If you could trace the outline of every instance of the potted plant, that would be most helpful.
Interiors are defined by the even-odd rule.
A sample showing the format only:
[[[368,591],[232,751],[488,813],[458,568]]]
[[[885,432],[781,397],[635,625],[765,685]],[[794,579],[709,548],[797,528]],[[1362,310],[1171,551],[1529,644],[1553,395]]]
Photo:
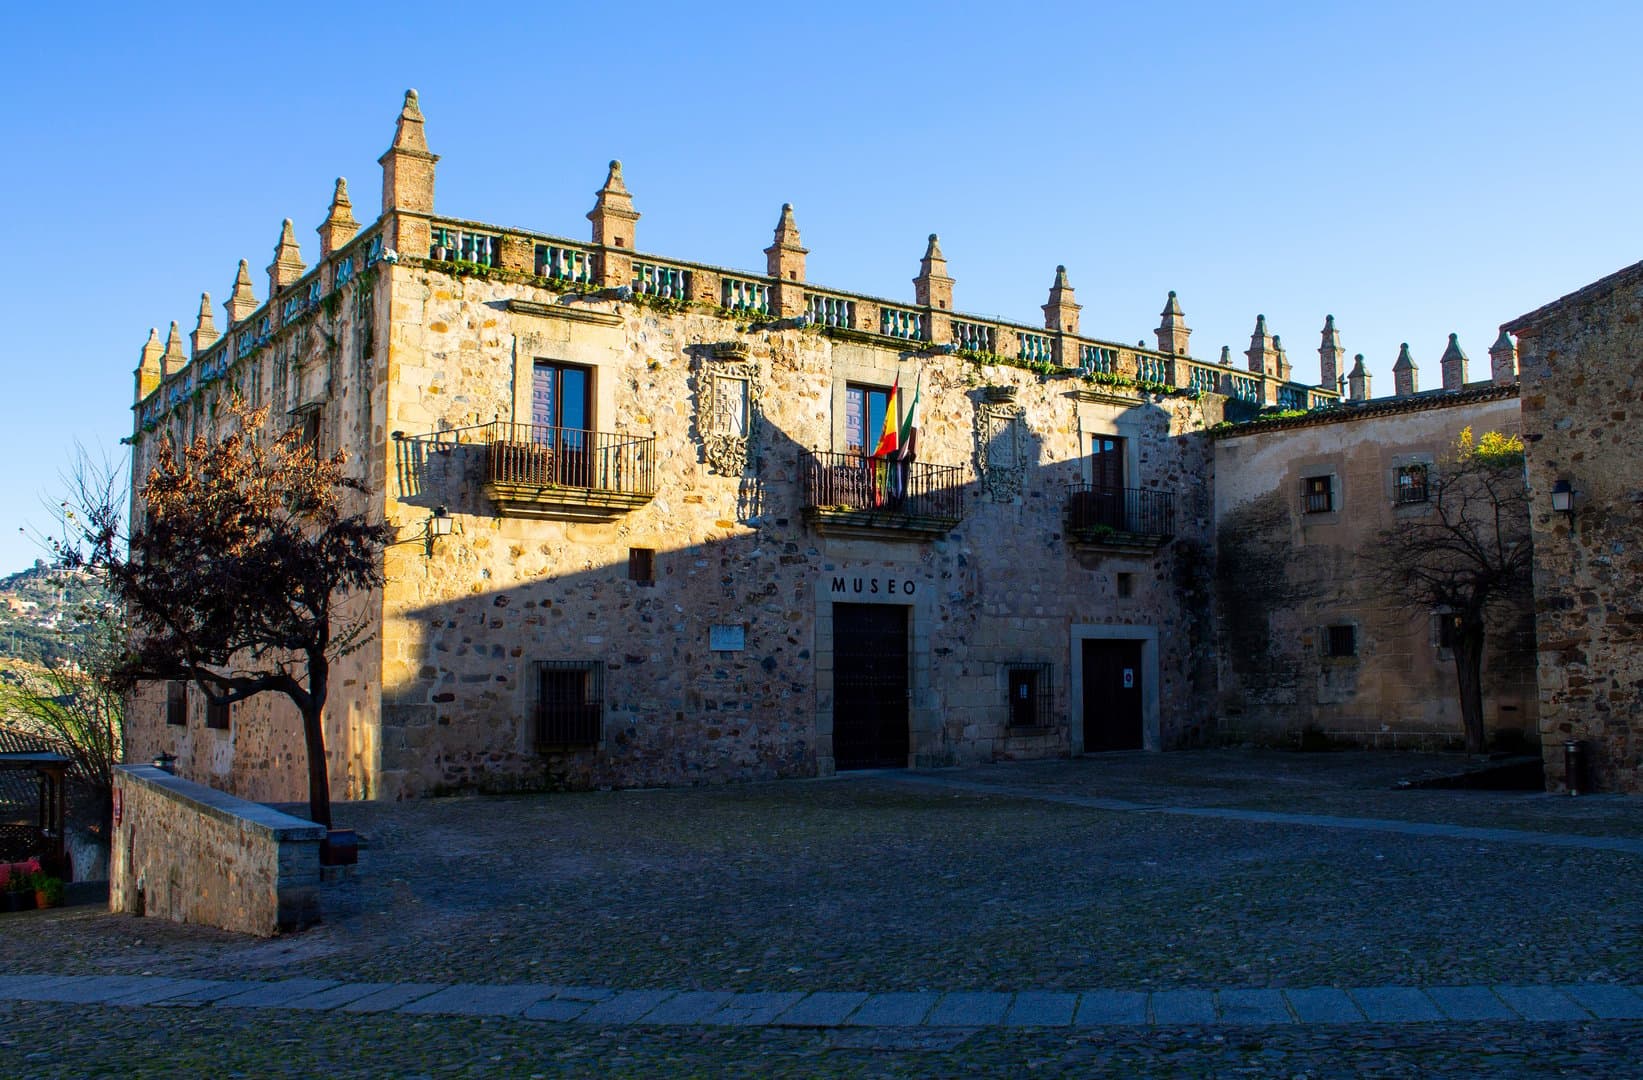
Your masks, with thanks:
[[[4,889],[5,911],[31,911],[36,905],[34,877],[42,870],[37,859],[31,859],[24,862],[0,864],[0,889]]]
[[[33,875],[33,882],[35,890],[35,904],[37,908],[51,908],[59,906],[63,903],[65,889],[64,882],[59,878],[41,873]]]

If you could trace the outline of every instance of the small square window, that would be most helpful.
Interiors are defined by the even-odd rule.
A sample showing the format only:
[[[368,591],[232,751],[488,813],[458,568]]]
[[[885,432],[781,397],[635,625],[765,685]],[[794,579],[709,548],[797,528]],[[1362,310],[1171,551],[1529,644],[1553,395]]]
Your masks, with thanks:
[[[650,586],[655,584],[655,550],[646,548],[629,548],[629,579],[641,585]]]
[[[1133,594],[1133,581],[1134,575],[1130,573],[1117,573],[1116,578],[1116,593],[1119,598],[1130,598]]]
[[[1302,498],[1304,511],[1309,514],[1328,513],[1334,511],[1332,477],[1326,475],[1302,478]]]
[[[1333,625],[1326,628],[1326,656],[1333,658],[1353,657],[1357,654],[1356,629],[1354,625]]]
[[[166,683],[166,724],[174,726],[187,726],[187,683],[180,681],[171,681]]]
[[[1007,665],[1008,683],[1008,722],[1010,727],[1048,727],[1050,723],[1050,665],[1039,663],[1014,663]]]
[[[1429,498],[1428,479],[1428,466],[1424,464],[1415,464],[1398,467],[1395,473],[1394,500],[1397,505],[1417,504],[1427,502]]]

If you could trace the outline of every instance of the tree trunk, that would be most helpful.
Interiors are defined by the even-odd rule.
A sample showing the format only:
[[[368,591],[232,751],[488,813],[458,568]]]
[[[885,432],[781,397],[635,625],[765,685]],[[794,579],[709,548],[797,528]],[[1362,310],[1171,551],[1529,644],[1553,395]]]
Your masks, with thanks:
[[[328,663],[323,654],[309,654],[307,701],[300,704],[308,764],[310,819],[330,829],[332,824],[323,718],[328,689]]]
[[[1485,740],[1481,681],[1481,672],[1485,635],[1483,623],[1479,621],[1462,621],[1458,627],[1454,652],[1466,750],[1473,754],[1483,753]]]

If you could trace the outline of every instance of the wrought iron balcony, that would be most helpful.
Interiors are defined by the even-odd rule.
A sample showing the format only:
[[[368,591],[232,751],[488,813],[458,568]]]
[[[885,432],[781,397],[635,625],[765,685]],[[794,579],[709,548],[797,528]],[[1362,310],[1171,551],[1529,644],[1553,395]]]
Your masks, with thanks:
[[[1065,508],[1067,533],[1074,542],[1098,547],[1150,551],[1168,542],[1175,534],[1175,498],[1173,493],[1133,488],[1104,487],[1083,482],[1068,485]]]
[[[581,520],[610,520],[648,503],[655,494],[655,439],[650,436],[605,433],[572,428],[498,422],[485,426],[486,453],[484,491],[504,513]]]
[[[818,533],[891,539],[900,538],[919,540],[943,536],[958,524],[964,513],[963,477],[961,468],[820,451],[802,453],[800,462],[804,486],[804,515]]]

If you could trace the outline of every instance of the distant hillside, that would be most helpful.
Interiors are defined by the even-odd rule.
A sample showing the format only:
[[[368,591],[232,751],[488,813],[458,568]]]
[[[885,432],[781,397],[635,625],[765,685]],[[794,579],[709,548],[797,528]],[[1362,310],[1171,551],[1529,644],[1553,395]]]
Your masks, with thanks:
[[[8,667],[7,659],[35,665],[46,665],[73,657],[86,631],[89,615],[107,609],[112,603],[95,578],[82,572],[55,570],[38,561],[33,568],[0,578],[0,671]]]

